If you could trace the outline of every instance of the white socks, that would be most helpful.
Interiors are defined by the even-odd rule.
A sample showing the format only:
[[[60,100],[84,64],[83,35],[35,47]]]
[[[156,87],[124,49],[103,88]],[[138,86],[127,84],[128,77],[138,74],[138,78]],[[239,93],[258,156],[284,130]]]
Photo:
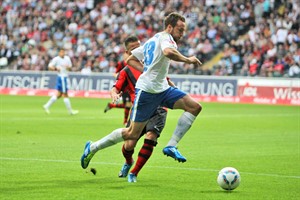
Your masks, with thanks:
[[[95,153],[99,150],[104,149],[108,147],[118,143],[122,141],[124,141],[122,136],[122,132],[123,128],[120,128],[113,131],[108,135],[101,139],[97,141],[92,143],[90,147],[91,152]]]
[[[49,109],[52,104],[57,100],[57,96],[55,95],[54,94],[44,106],[45,108]]]
[[[57,100],[57,96],[55,95],[54,94],[44,106],[45,108],[49,109],[53,103],[55,103]],[[70,99],[66,97],[63,99],[63,100],[67,109],[70,114],[72,113],[72,109]]]
[[[197,117],[188,112],[184,112],[181,116],[178,121],[177,126],[172,136],[167,145],[168,146],[176,146],[181,139],[182,139],[185,134],[189,129],[196,118]]]
[[[63,100],[67,109],[70,114],[72,113],[72,111],[71,104],[69,98],[64,98]]]

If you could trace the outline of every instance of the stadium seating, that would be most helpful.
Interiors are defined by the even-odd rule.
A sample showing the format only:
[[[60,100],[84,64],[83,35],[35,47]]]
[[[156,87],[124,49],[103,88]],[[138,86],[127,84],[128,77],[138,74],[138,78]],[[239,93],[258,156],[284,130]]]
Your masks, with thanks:
[[[136,34],[142,42],[163,29],[163,17],[171,11],[176,11],[183,14],[187,20],[187,32],[184,39],[179,43],[179,51],[186,55],[196,55],[204,63],[210,63],[203,68],[195,68],[179,63],[173,63],[169,73],[180,74],[187,74],[257,76],[299,77],[300,38],[299,21],[300,21],[299,6],[294,0],[283,1],[279,0],[233,1],[228,0],[220,1],[205,0],[191,1],[172,1],[167,3],[158,0],[152,1],[130,1],[126,0],[118,1],[83,0],[75,1],[68,0],[64,1],[40,1],[36,0],[26,1],[17,0],[12,2],[8,1],[1,1],[0,34],[1,47],[0,52],[0,69],[25,70],[33,70],[38,71],[47,70],[47,65],[50,59],[56,54],[59,47],[68,48],[68,54],[71,58],[74,66],[73,70],[79,72],[88,66],[94,72],[114,72],[117,61],[121,60],[124,49],[122,43],[124,38],[131,34]],[[269,73],[265,73],[263,64],[269,57],[272,61],[272,66],[268,69]],[[257,63],[257,68],[253,74],[250,65],[255,59]],[[291,65],[293,73],[289,72]]]

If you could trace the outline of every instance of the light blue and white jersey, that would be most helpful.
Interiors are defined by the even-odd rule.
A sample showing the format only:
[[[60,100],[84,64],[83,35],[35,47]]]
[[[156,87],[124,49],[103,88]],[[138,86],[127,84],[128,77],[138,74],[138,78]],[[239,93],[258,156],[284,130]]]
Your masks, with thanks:
[[[155,35],[147,41],[144,45],[133,50],[132,53],[135,57],[141,61],[144,61],[144,71],[139,78],[136,84],[136,88],[137,88],[149,93],[158,93],[162,92],[166,90],[170,87],[166,78],[168,73],[170,63],[170,59],[163,54],[163,50],[166,48],[173,48],[177,49],[177,45],[172,36],[165,32],[160,32]]]
[[[61,56],[57,56],[55,57],[50,61],[49,66],[53,66],[57,69],[59,70],[58,75],[62,77],[67,77],[68,75],[68,69],[66,68],[71,67],[72,67],[72,63],[70,57],[68,56],[64,56],[64,58],[59,57]]]

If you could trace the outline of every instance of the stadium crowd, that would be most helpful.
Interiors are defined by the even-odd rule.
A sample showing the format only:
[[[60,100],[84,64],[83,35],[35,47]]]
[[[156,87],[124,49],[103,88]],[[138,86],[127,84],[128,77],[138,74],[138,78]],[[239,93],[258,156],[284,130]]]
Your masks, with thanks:
[[[249,1],[239,0],[150,0],[145,1],[137,0],[78,0],[74,1],[68,0],[3,0],[0,4],[0,68],[16,70],[47,70],[48,62],[56,55],[60,47],[65,48],[73,63],[73,70],[87,74],[94,72],[115,72],[115,67],[124,52],[123,41],[128,35],[134,34],[138,36],[142,43],[147,39],[163,29],[163,16],[172,11],[177,11],[186,17],[188,26],[186,34],[181,42],[179,51],[185,55],[196,55],[204,63],[214,57],[217,53],[222,52],[222,59],[209,70],[173,62],[169,73],[184,74],[226,75],[255,76],[268,76],[300,77],[300,12],[300,3],[296,0],[253,0]]]

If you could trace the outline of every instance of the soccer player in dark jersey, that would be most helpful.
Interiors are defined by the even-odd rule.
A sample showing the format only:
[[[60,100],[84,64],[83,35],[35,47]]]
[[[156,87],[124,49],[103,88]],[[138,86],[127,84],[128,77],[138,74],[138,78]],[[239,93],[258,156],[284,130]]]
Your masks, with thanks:
[[[126,125],[128,121],[129,114],[132,103],[130,98],[130,94],[127,92],[122,92],[122,97],[123,103],[111,102],[108,103],[104,110],[104,113],[113,108],[124,108],[124,117],[123,124]],[[135,44],[130,41],[130,39],[129,37],[125,45],[126,49],[123,59],[123,60],[118,62],[116,66],[116,72],[115,70],[116,76],[117,76],[127,64],[125,61],[125,59],[127,59],[130,54],[130,52],[128,52],[128,49],[132,49],[133,47],[131,46]]]

